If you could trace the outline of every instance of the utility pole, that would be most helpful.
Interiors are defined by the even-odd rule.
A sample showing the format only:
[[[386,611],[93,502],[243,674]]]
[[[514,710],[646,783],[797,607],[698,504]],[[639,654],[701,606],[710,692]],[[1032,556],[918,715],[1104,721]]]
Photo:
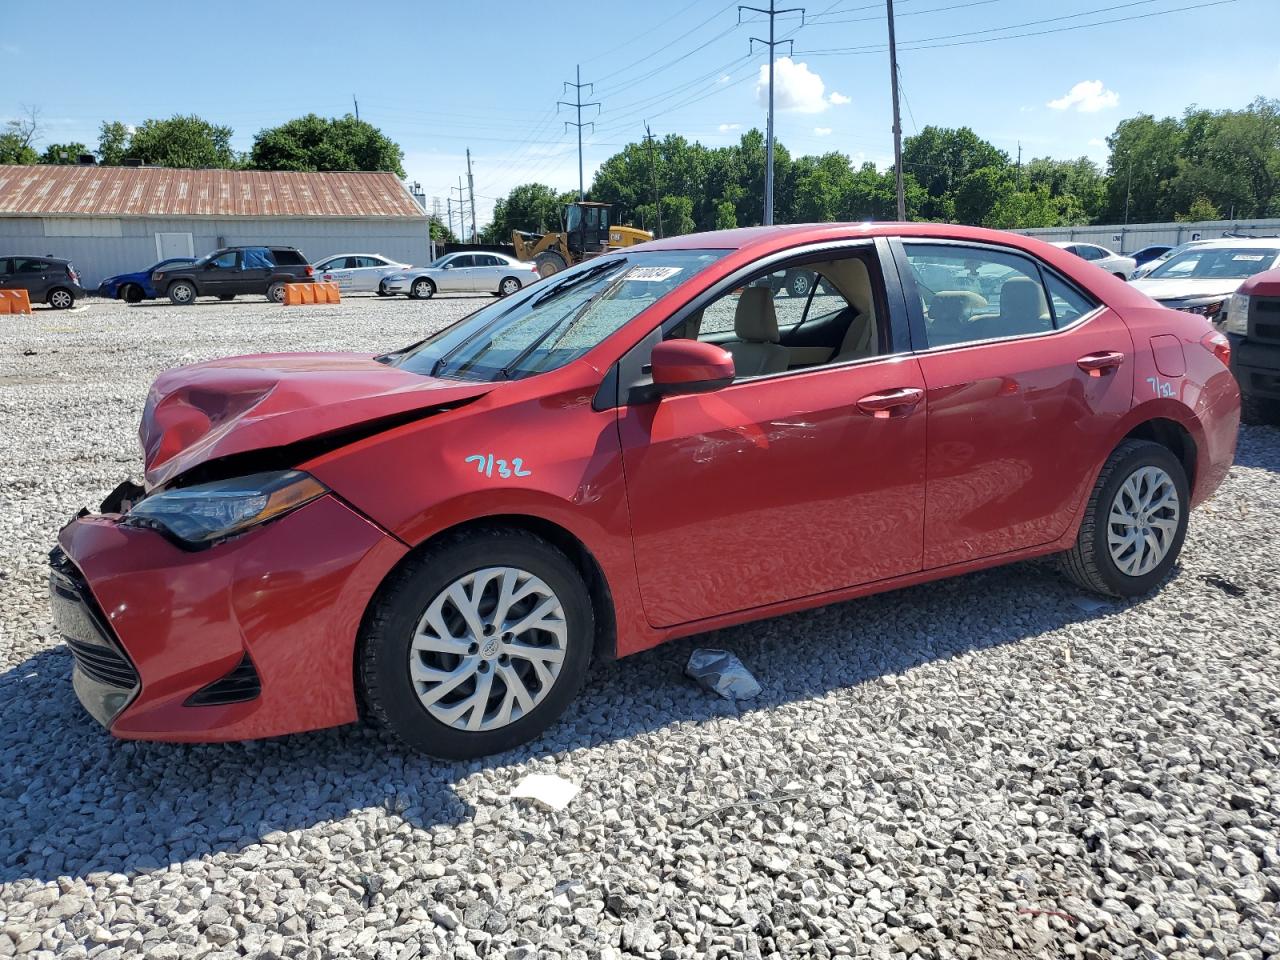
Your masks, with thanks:
[[[432,201],[432,226],[441,221],[441,207],[438,196],[433,196]],[[429,227],[429,253],[430,261],[436,260],[436,249],[434,237]]]
[[[1022,149],[1020,141],[1018,143],[1018,149],[1016,171],[1016,189],[1020,191],[1021,189],[1021,169],[1022,165],[1021,161],[1022,153]]]
[[[655,160],[653,138],[647,121],[645,125],[646,133],[646,141],[648,148],[653,186],[653,192],[656,223],[656,236],[662,239],[662,222],[656,165]]]
[[[1132,154],[1129,158],[1126,194],[1124,220],[1124,225],[1129,224],[1129,215],[1132,183],[1133,163]]]
[[[457,201],[458,217],[459,229],[458,234],[460,242],[466,242],[465,201],[465,191],[463,187],[463,179],[459,175],[459,185],[455,188],[451,187],[449,191],[457,190],[459,194]],[[474,236],[471,241],[474,242]]]
[[[896,54],[895,21],[893,7],[893,0],[886,0],[887,8],[889,51],[890,58],[894,147],[896,192],[896,210],[898,221],[907,220],[906,214],[902,154],[902,145],[899,98],[898,71]]]
[[[447,206],[448,224],[449,233],[455,236],[453,228],[453,211],[452,202],[453,204],[451,193],[446,202]]]
[[[576,82],[564,82],[564,90],[571,86],[575,88],[575,102],[557,101],[557,112],[560,106],[576,108],[577,122],[564,121],[566,132],[569,126],[577,127],[579,167],[579,201],[585,199],[583,165],[582,138],[582,127],[588,125],[592,126],[594,133],[594,121],[588,121],[584,124],[580,117],[583,107],[597,107],[597,116],[601,106],[599,102],[582,103],[581,99],[583,87],[591,88],[590,93],[594,93],[593,83],[582,84],[580,77],[580,64],[576,69]]]
[[[466,151],[467,161],[467,182],[470,195],[471,228],[472,236],[472,241],[474,244],[477,234],[476,210],[475,203],[474,182],[472,173],[470,152],[468,147]]]
[[[355,116],[355,118],[358,122],[360,118],[359,112],[358,101],[355,94],[353,92],[353,101]]]
[[[776,8],[776,0],[769,0],[770,5],[767,9],[749,6],[738,6],[739,24],[744,10],[769,15],[769,37],[767,41],[751,36],[749,43],[760,42],[768,48],[769,54],[768,74],[769,82],[766,153],[766,171],[763,222],[766,226],[774,223],[774,97],[775,47],[783,43],[792,44],[791,40],[775,40],[775,19],[778,15],[797,12],[801,13],[801,26],[804,26],[804,8],[792,8],[780,9]]]

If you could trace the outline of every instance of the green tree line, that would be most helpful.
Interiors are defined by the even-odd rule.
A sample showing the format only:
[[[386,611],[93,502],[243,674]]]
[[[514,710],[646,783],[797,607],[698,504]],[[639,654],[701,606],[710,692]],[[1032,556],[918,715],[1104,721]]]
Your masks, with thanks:
[[[1280,216],[1280,100],[1259,98],[1241,110],[1211,111],[1191,108],[1180,118],[1157,119],[1144,113],[1121,122],[1107,141],[1110,156],[1104,169],[1086,157],[1070,160],[1040,157],[1021,164],[970,129],[928,126],[903,141],[904,181],[908,219],[965,223],[1004,229],[1107,223]],[[761,224],[763,211],[765,142],[762,132],[751,129],[734,145],[711,148],[674,134],[658,140],[631,143],[605,161],[595,175],[588,198],[615,204],[614,219],[667,235]],[[869,163],[855,164],[842,152],[794,157],[782,143],[775,143],[775,220],[780,223],[895,219],[896,193],[893,173]],[[513,229],[537,232],[558,228],[563,205],[575,196],[537,183],[518,186],[496,204],[493,220],[483,235],[489,242],[507,239]]]

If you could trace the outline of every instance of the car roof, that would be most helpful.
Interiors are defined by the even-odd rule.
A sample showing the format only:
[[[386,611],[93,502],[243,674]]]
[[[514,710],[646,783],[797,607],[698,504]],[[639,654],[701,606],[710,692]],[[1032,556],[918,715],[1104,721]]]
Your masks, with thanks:
[[[1195,241],[1197,246],[1212,248],[1224,248],[1243,247],[1280,249],[1280,237],[1235,237]]]
[[[49,255],[45,255],[24,253],[0,253],[0,259],[37,259],[53,262],[70,263],[69,259]]]
[[[1064,249],[1070,246],[1092,246],[1101,249],[1109,249],[1098,242],[1090,240],[1070,240],[1066,241],[1050,241],[1051,245]]]
[[[337,257],[350,256],[363,256],[376,257],[387,260],[392,259],[381,253],[359,252],[348,252],[346,253],[339,253],[327,255],[318,259],[325,260],[332,259]]]

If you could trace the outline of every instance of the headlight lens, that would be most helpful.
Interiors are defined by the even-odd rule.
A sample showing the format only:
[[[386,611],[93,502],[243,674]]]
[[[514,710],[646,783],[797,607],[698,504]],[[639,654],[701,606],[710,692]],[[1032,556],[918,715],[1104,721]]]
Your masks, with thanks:
[[[1240,335],[1247,335],[1247,324],[1250,298],[1240,293],[1234,293],[1228,302],[1224,329],[1228,332]]]
[[[1193,304],[1187,304],[1180,308],[1184,312],[1188,312],[1198,314],[1204,316],[1210,320],[1215,322],[1220,318],[1219,316],[1227,302],[1225,298],[1208,302]]]
[[[386,280],[389,281],[404,281],[408,279],[406,275],[402,274],[396,274],[387,277]]]
[[[310,475],[300,471],[289,470],[260,473],[234,479],[169,490],[146,498],[135,505],[124,519],[126,523],[160,529],[187,543],[204,544],[243,532],[255,526],[284,515],[327,492],[327,488]]]

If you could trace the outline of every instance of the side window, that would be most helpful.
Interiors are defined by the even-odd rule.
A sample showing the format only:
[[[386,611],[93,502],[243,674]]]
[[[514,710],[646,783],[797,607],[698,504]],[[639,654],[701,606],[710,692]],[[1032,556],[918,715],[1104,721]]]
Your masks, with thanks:
[[[1037,264],[1023,256],[984,248],[910,243],[905,245],[907,258],[923,305],[927,341],[930,348],[1051,331],[1055,327]]]
[[[15,273],[23,274],[42,273],[51,269],[51,264],[46,261],[35,259],[28,259],[16,258],[14,262],[15,264]]]
[[[1101,248],[1089,245],[1081,245],[1078,249],[1083,258],[1090,261],[1096,261],[1104,258],[1107,254]]]
[[[13,260],[6,258],[0,258],[0,276],[7,275],[12,272],[13,264]]]
[[[1060,328],[1070,325],[1084,315],[1096,308],[1096,303],[1046,269],[1043,273],[1053,312],[1055,327]]]
[[[384,265],[382,262],[372,257],[363,256],[361,257],[348,258],[348,266],[351,268],[376,268]]]
[[[479,266],[492,267],[503,266],[502,262],[496,256],[490,255],[476,255],[476,259]]]
[[[460,255],[454,259],[451,263],[452,268],[456,269],[463,268],[467,268],[475,266],[475,257],[472,255]]]

